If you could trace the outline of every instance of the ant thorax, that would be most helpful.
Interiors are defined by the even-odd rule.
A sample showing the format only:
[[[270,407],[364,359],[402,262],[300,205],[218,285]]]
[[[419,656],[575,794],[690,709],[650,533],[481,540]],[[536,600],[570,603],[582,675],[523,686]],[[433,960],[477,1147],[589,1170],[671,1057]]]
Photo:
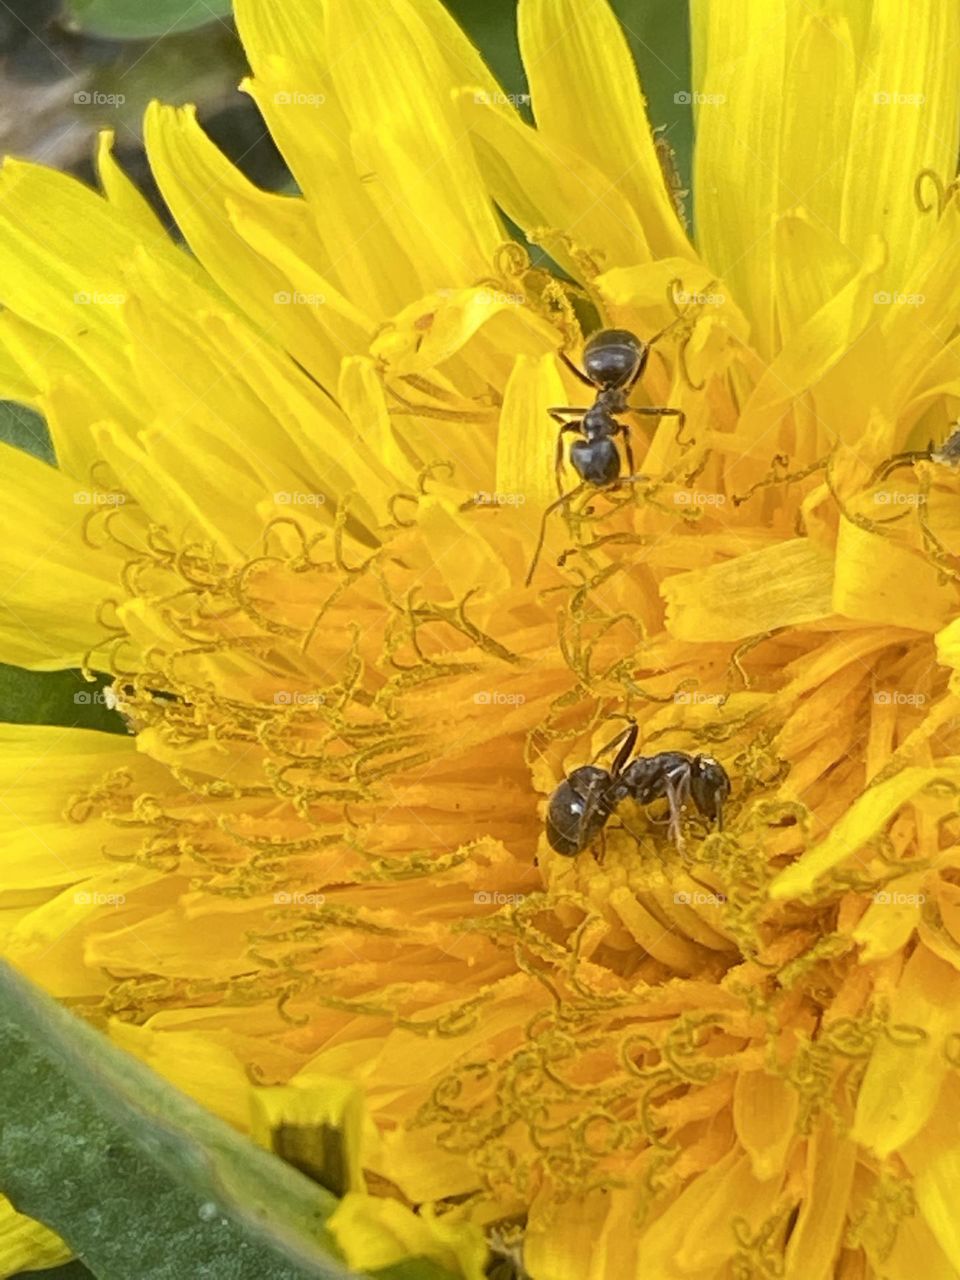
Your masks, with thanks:
[[[598,398],[597,402],[588,408],[584,414],[581,425],[582,432],[586,436],[608,435],[614,433],[617,429],[617,424],[611,416],[616,411]]]

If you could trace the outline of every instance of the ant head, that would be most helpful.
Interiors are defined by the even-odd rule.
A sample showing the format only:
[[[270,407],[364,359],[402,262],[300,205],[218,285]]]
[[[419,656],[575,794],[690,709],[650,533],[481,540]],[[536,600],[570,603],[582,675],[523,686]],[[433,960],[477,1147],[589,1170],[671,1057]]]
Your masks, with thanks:
[[[617,329],[600,330],[587,340],[583,352],[583,364],[588,377],[600,390],[615,390],[628,388],[639,378],[645,366],[649,351],[649,346],[630,331]]]
[[[723,766],[711,756],[699,755],[693,759],[690,782],[692,797],[699,811],[710,820],[716,820],[722,828],[722,807],[731,790],[730,780]]]

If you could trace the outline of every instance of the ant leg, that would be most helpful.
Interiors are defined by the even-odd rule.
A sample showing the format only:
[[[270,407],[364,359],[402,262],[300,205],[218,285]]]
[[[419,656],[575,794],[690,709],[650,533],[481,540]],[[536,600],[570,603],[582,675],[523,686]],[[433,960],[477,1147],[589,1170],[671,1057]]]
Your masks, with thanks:
[[[571,406],[559,406],[548,408],[547,413],[559,423],[564,423],[566,418],[575,417],[581,420],[587,410],[582,406],[577,407]]]
[[[680,441],[686,422],[686,413],[681,409],[668,406],[630,406],[629,412],[645,416],[672,416],[678,418],[675,441],[678,445],[694,443],[692,441]]]
[[[543,545],[545,537],[548,516],[583,490],[584,485],[580,484],[566,494],[561,494],[559,498],[548,506],[543,513],[539,535],[533,558],[525,580],[525,586],[530,586]]]
[[[590,378],[577,367],[565,352],[561,351],[559,353],[561,359],[571,372],[583,383],[596,389],[594,384]]]
[[[562,495],[563,491],[562,466],[563,462],[563,444],[562,437],[565,432],[580,431],[580,423],[564,423],[557,435],[554,466],[558,495]],[[559,422],[563,421],[551,410],[551,414]]]
[[[563,459],[563,430],[557,436],[554,464],[555,476],[558,494],[561,495],[563,491],[562,471]]]
[[[633,454],[631,438],[629,428],[626,424],[619,424],[619,433],[623,436],[624,445],[624,449],[630,474],[635,474],[635,462]]]
[[[591,763],[593,763],[608,751],[622,741],[623,743],[610,771],[612,776],[616,778],[634,748],[639,732],[639,726],[634,722],[630,722],[627,727],[619,733],[596,753]]]
[[[668,778],[665,787],[670,813],[668,833],[674,840],[678,852],[682,853],[686,850],[680,825],[680,821],[685,804],[690,795],[690,778],[687,770],[678,778]]]

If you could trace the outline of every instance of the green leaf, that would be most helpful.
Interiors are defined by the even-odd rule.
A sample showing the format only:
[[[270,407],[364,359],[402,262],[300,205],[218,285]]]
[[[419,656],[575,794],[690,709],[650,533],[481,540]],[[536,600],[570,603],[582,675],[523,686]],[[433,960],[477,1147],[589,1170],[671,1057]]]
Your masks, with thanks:
[[[4,1135],[0,1187],[17,1209],[57,1231],[98,1280],[176,1280],[201,1275],[207,1280],[358,1280],[343,1264],[325,1222],[337,1203],[335,1197],[192,1101],[0,961],[0,1131]],[[379,1280],[454,1280],[447,1271],[426,1259],[413,1258],[375,1273]]]
[[[7,965],[0,964],[0,1117],[4,1155],[0,1184],[15,1206],[58,1232],[100,1280],[173,1280],[202,1275],[209,1280],[344,1280],[352,1274],[333,1256],[335,1246],[323,1223],[337,1201],[327,1192],[241,1136],[34,987]]]
[[[34,671],[0,663],[0,723],[56,725],[73,728],[91,729],[115,733],[127,733],[128,729],[119,713],[107,706],[103,691],[110,678],[102,675],[94,684],[87,681],[79,670],[71,669],[54,672]]]
[[[25,451],[54,466],[55,456],[49,433],[44,419],[28,407],[9,401],[0,401],[0,441]]]
[[[232,7],[231,0],[67,0],[67,18],[70,29],[86,36],[116,39],[155,39],[177,32],[189,31],[217,21],[229,20]]]

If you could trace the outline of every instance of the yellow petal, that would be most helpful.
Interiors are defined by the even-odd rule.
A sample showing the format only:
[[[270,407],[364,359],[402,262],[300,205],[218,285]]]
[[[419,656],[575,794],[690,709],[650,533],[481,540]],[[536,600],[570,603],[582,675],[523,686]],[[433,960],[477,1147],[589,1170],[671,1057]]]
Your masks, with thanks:
[[[366,1270],[377,1269],[404,1262],[412,1256],[428,1258],[465,1280],[483,1280],[488,1248],[478,1227],[465,1223],[454,1223],[434,1217],[428,1209],[417,1215],[396,1200],[378,1198],[354,1192],[345,1196],[327,1223],[351,1267]]]
[[[815,221],[807,209],[798,209],[779,218],[776,225],[776,250],[778,269],[777,315],[783,342],[789,345],[803,326],[854,278],[859,264],[853,254],[846,250],[835,234],[820,222]]]
[[[555,139],[600,168],[607,182],[591,194],[602,203],[610,187],[623,193],[638,213],[654,256],[690,255],[690,247],[665,184],[635,68],[622,28],[606,0],[586,6],[579,0],[520,0],[518,11],[519,39],[538,129],[550,143]]]
[[[884,1239],[878,1247],[871,1248],[870,1240],[864,1240],[869,1261],[878,1273],[888,1276],[890,1280],[915,1280],[917,1276],[936,1277],[949,1277],[957,1272],[922,1213],[898,1221],[894,1245],[888,1250]],[[938,1214],[943,1228],[951,1232],[954,1215],[954,1198],[950,1196],[949,1205],[936,1206],[927,1188],[924,1199],[927,1210]]]
[[[892,293],[881,293],[881,298],[888,299],[879,311],[891,358],[885,377],[889,378],[892,412],[896,413],[906,397],[921,394],[924,387],[934,387],[938,380],[938,360],[944,357],[948,340],[954,334],[957,312],[957,299],[953,285],[960,273],[960,202],[955,197],[948,204],[920,250],[909,275],[900,280]],[[956,376],[957,364],[955,359],[947,364],[950,375]]]
[[[146,199],[117,162],[113,154],[114,131],[105,129],[99,134],[96,158],[97,172],[104,194],[109,202],[144,242],[161,241],[169,246],[169,235]],[[192,270],[192,264],[184,263],[186,270]]]
[[[755,1230],[769,1213],[778,1190],[776,1180],[761,1182],[752,1173],[750,1158],[735,1148],[712,1168],[690,1181],[677,1198],[657,1216],[641,1237],[636,1276],[676,1277],[690,1275],[699,1278],[723,1273],[726,1265],[739,1248],[730,1207],[736,1205],[736,1216]]]
[[[560,1215],[551,1204],[549,1194],[540,1194],[531,1207],[523,1247],[523,1265],[531,1276],[549,1276],[553,1280],[601,1280],[607,1276],[635,1277],[636,1232],[633,1223],[631,1198],[621,1193],[604,1191],[588,1193],[572,1198]],[[629,1269],[617,1267],[617,1253],[627,1252]]]
[[[834,605],[836,612],[857,620],[926,631],[936,631],[943,627],[955,607],[955,591],[939,579],[937,567],[929,560],[909,549],[841,517],[837,548],[837,571],[834,589]],[[876,508],[878,517],[885,511],[880,503]]]
[[[649,260],[651,255],[640,215],[623,192],[612,186],[588,156],[578,155],[564,138],[542,133],[489,101],[483,94],[469,88],[458,95],[461,116],[472,137],[480,169],[494,199],[534,242],[542,241],[553,259],[574,278],[583,280],[588,273],[573,245],[594,262],[611,268]],[[603,189],[604,197],[599,201],[596,194]]]
[[[245,43],[257,71],[257,78],[242,85],[255,101],[314,214],[314,225],[329,262],[329,275],[339,291],[357,307],[383,320],[421,292],[413,263],[377,210],[377,200],[384,198],[367,173],[359,172],[349,148],[349,126],[336,102],[328,74],[316,57],[314,43],[301,40],[301,25],[312,18],[298,18],[298,11],[314,10],[310,3],[292,3],[280,9],[264,0],[237,0],[236,13],[239,26],[251,25]],[[306,64],[267,54],[266,37],[289,39],[310,59]],[[316,114],[321,108],[332,119],[319,122]],[[280,33],[274,31],[274,22],[290,25]]]
[[[891,1035],[881,1035],[870,1059],[859,1094],[853,1133],[856,1140],[884,1158],[904,1145],[925,1126],[937,1103],[942,1082],[950,1068],[943,1051],[944,1039],[955,1025],[955,1012],[960,995],[960,972],[920,945],[907,961],[892,999],[890,1013]]]
[[[738,0],[719,6],[707,0],[693,0],[691,21],[698,32],[697,135],[694,172],[698,240],[706,260],[728,283],[752,323],[755,346],[768,359],[774,351],[775,262],[773,248],[773,222],[785,204],[796,202],[779,184],[787,22],[785,0]]]
[[[894,954],[903,947],[920,921],[923,898],[921,891],[921,874],[897,877],[883,890],[879,891],[853,931],[853,938],[861,947],[861,962],[867,964]]]
[[[786,1251],[785,1280],[832,1280],[836,1256],[843,1234],[857,1159],[856,1143],[834,1133],[831,1122],[821,1122],[809,1143],[805,1181],[806,1193]]]
[[[824,240],[844,249],[838,240],[848,144],[857,71],[855,42],[848,17],[839,6],[821,6],[819,11],[808,12],[800,5],[800,28],[789,53],[783,92],[783,119],[780,156],[781,182],[788,200],[803,205],[810,215],[812,225],[824,231]],[[816,257],[805,255],[784,258],[778,252],[776,265],[799,268],[797,275],[806,269],[815,280],[822,269]],[[810,93],[811,84],[830,84],[829,92]],[[823,290],[818,300],[822,305],[831,294]],[[827,260],[834,255],[827,248]]]
[[[226,295],[258,325],[310,367],[314,364],[310,345],[325,335],[325,326],[316,318],[326,305],[327,289],[321,274],[323,265],[307,206],[302,201],[259,192],[213,144],[198,124],[194,107],[175,109],[152,103],[145,116],[145,140],[151,164],[164,197],[194,253]],[[300,248],[315,281],[298,279],[295,287],[287,274],[259,252],[231,226],[231,217],[267,220]],[[202,200],[195,197],[198,189],[204,192]]]
[[[960,59],[944,54],[960,43],[960,9],[934,0],[919,0],[906,6],[898,0],[874,0],[851,119],[850,144],[846,159],[841,238],[856,255],[864,255],[873,236],[882,235],[890,255],[881,288],[902,289],[909,270],[932,229],[930,217],[919,210],[914,195],[915,182],[920,171],[929,167],[949,181],[956,169],[960,116]]]
[[[829,617],[832,613],[833,556],[806,539],[792,539],[709,566],[667,578],[661,585],[661,593],[667,603],[667,629],[675,638],[699,641],[708,636],[715,640],[738,640],[783,626]]]
[[[0,1196],[0,1277],[15,1277],[28,1270],[32,1272],[60,1266],[72,1257],[72,1250],[46,1226],[16,1211],[10,1201],[5,1197]]]
[[[698,948],[685,938],[664,927],[661,921],[641,904],[630,890],[625,887],[613,890],[607,897],[609,905],[623,922],[636,944],[663,964],[682,974],[689,975],[698,971],[701,964]]]
[[[416,265],[422,291],[470,282],[489,273],[495,249],[503,238],[471,152],[461,144],[451,122],[450,95],[458,82],[410,0],[397,0],[385,7],[374,0],[327,0],[325,15],[330,74],[347,119],[356,161],[374,175],[380,213]]]
[[[815,399],[817,385],[843,358],[848,349],[855,346],[862,333],[875,323],[877,308],[874,299],[877,275],[884,261],[884,249],[875,238],[864,250],[861,267],[856,276],[805,323],[796,332],[771,361],[743,409],[737,429],[737,443],[767,442],[772,428],[777,426],[791,402],[807,389],[814,389]],[[849,421],[849,413],[832,413],[818,403],[818,411],[836,437],[853,444],[859,442],[860,424]],[[849,404],[850,389],[848,380],[845,387]]]
[[[821,875],[853,855],[882,828],[904,803],[919,793],[925,786],[939,778],[954,782],[960,779],[960,762],[943,761],[935,768],[909,767],[862,793],[835,824],[827,837],[779,874],[770,885],[770,895],[775,900],[782,900],[810,892]]]
[[[558,496],[557,481],[552,464],[558,447],[559,427],[548,415],[547,408],[566,404],[566,394],[553,355],[547,355],[537,359],[523,355],[517,359],[505,389],[498,436],[496,486],[499,494],[514,496],[523,508],[527,526],[532,532],[539,514]],[[565,490],[574,487],[569,471],[565,468],[561,473]]]
[[[89,963],[88,941],[100,930],[140,919],[143,909],[132,904],[134,892],[161,880],[162,872],[123,864],[111,864],[104,858],[105,869],[63,892],[29,913],[11,930],[5,942],[5,956],[29,977],[58,998],[85,998],[104,995],[111,982],[95,962]],[[156,954],[146,941],[140,944],[141,971],[151,972]]]
[[[956,1211],[956,1190],[960,1182],[960,1151],[955,1146],[923,1161],[914,1171],[914,1183],[917,1202],[922,1215],[956,1274],[960,1273],[960,1219]],[[922,1274],[914,1270],[911,1275]],[[932,1275],[941,1273],[925,1273]]]
[[[96,494],[44,463],[7,445],[0,445],[0,468],[5,478],[5,499],[0,510],[0,535],[7,552],[0,573],[0,655],[4,661],[41,670],[83,665],[90,652],[109,638],[96,616],[101,601],[118,595],[119,555],[110,549],[93,553],[80,537],[85,521],[95,506]]]
[[[750,1157],[754,1175],[762,1182],[782,1170],[794,1135],[799,1102],[796,1090],[780,1077],[761,1071],[746,1071],[738,1074],[734,1089],[733,1118],[738,1138]]]
[[[241,1130],[247,1130],[249,1120],[248,1109],[249,1077],[235,1055],[206,1034],[184,1031],[158,1031],[151,1025],[139,1025],[111,1018],[108,1027],[110,1038],[122,1048],[137,1057],[182,1091]]]

